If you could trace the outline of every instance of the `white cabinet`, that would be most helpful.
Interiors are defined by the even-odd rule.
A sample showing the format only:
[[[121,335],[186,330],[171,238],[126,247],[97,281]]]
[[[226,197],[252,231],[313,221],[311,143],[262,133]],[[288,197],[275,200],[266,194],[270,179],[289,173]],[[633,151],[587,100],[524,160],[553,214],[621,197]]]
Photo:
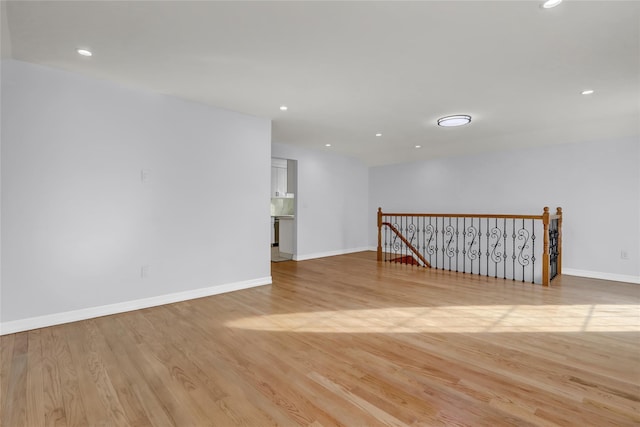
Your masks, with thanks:
[[[276,191],[276,196],[280,197],[284,197],[287,192],[287,168],[276,168],[276,176],[277,180]]]
[[[276,194],[278,190],[278,186],[277,175],[278,168],[272,166],[271,169],[271,188],[270,197],[277,197]]]
[[[288,190],[287,186],[288,186],[287,160],[283,159],[272,158],[271,179],[271,197],[285,197]]]

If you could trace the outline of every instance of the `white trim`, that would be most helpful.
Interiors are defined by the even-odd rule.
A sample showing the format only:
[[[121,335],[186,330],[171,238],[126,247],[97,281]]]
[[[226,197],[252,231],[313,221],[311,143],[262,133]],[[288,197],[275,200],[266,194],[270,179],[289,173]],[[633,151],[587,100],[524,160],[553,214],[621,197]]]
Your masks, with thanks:
[[[346,249],[333,251],[323,252],[304,255],[294,255],[293,259],[296,261],[301,261],[313,259],[348,254],[357,252],[361,252],[370,250],[369,247],[360,247],[358,248]]]
[[[592,271],[575,269],[563,268],[561,273],[564,275],[578,276],[582,277],[591,278],[614,281],[625,282],[640,284],[640,276],[625,275]]]
[[[0,323],[0,335],[4,335],[34,329],[83,320],[130,311],[162,305],[220,294],[265,285],[272,284],[272,276],[239,282],[224,284],[181,292],[162,295],[141,299],[106,305],[70,311]]]

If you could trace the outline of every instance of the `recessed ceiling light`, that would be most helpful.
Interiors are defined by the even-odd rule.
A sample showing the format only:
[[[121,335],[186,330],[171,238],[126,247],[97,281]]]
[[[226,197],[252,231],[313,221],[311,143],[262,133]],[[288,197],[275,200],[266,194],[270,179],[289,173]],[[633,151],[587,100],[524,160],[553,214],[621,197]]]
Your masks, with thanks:
[[[282,105],[281,107],[280,105],[280,110],[284,111],[288,110],[288,107],[284,105]]]
[[[563,0],[547,0],[542,4],[542,8],[548,9],[551,8],[558,6]]]
[[[88,57],[92,56],[92,52],[88,50],[79,48],[75,51],[80,55]]]
[[[331,144],[325,144],[326,147],[331,147]]]
[[[471,122],[471,116],[467,115],[454,115],[452,116],[448,116],[440,118],[437,122],[439,126],[448,127],[460,126],[465,125]]]
[[[381,137],[382,135],[382,133],[376,133],[375,136],[377,137]]]
[[[585,90],[580,93],[583,95],[589,95],[594,93],[594,90]]]
[[[416,145],[415,148],[417,149],[421,148],[421,145]]]

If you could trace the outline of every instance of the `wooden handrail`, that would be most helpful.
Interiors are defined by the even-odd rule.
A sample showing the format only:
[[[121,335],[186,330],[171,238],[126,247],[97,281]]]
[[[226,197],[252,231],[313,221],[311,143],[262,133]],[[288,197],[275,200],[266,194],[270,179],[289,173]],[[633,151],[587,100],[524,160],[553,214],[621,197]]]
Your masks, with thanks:
[[[400,216],[423,217],[427,217],[464,218],[480,218],[503,219],[543,219],[543,215],[538,215],[494,214],[450,214],[428,213],[387,213],[385,212],[381,215],[388,216]]]
[[[407,247],[407,248],[411,250],[426,267],[431,268],[431,266],[415,247],[403,236],[401,232],[394,227],[391,223],[386,222],[382,222],[381,225],[385,225],[389,227],[403,242]]]

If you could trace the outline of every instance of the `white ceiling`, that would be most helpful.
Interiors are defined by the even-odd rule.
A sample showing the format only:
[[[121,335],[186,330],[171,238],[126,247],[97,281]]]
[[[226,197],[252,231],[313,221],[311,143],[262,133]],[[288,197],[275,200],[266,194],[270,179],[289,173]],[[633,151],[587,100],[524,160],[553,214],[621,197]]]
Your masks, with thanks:
[[[65,69],[130,86],[273,119],[273,141],[335,151],[359,157],[370,166],[510,148],[639,135],[640,100],[640,1],[568,1],[553,9],[542,9],[539,1],[310,2],[116,1],[3,1],[3,54],[14,59]],[[439,128],[435,122],[439,116],[464,113],[474,116],[472,124],[458,128]],[[89,47],[95,54],[90,59],[78,56],[76,47]],[[594,95],[580,95],[583,89],[595,89]],[[285,112],[278,110],[283,103],[290,108]]]

